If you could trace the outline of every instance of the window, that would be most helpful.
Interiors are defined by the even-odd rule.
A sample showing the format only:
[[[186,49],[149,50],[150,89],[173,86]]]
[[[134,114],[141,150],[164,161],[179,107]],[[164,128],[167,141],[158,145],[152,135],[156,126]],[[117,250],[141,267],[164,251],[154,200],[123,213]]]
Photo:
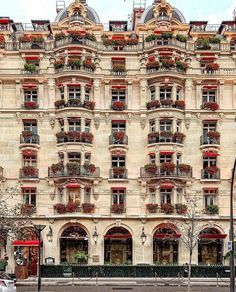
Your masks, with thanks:
[[[122,121],[118,122],[112,121],[112,133],[117,132],[125,132],[126,128],[126,124],[125,121]]]
[[[148,189],[149,199],[149,203],[152,204],[156,204],[156,192],[155,188],[150,188]]]
[[[78,85],[78,87],[69,87],[69,99],[80,99],[81,97],[81,89]]]
[[[38,95],[37,90],[24,90],[24,98],[25,102],[37,102]]]
[[[172,160],[172,155],[170,154],[166,155],[162,155],[161,153],[160,158],[160,163],[169,162],[173,161]]]
[[[23,188],[22,190],[23,200],[23,204],[28,204],[36,206],[36,188]]]
[[[165,121],[167,120],[161,120],[160,123],[160,132],[171,132],[172,130],[172,122],[171,120]]]
[[[161,204],[165,204],[167,203],[171,204],[172,189],[160,189],[160,200]]]
[[[181,164],[182,160],[182,155],[178,153],[176,156],[176,166],[179,166]]]
[[[60,119],[58,120],[60,128],[63,133],[64,130],[64,120],[62,119]]]
[[[79,206],[81,203],[81,199],[80,188],[68,188],[68,202],[73,202],[77,204]]]
[[[112,90],[112,102],[116,101],[120,101],[125,102],[125,99],[126,93],[125,89],[121,90]]]
[[[176,125],[176,132],[181,132],[181,121],[177,120]]]
[[[149,162],[155,164],[156,162],[156,155],[154,153],[150,153],[152,154],[149,154]]]
[[[205,189],[204,192],[204,205],[206,209],[209,206],[217,205],[216,198],[217,200],[217,189],[212,190],[208,189],[210,190]]]
[[[176,100],[180,100],[181,98],[181,89],[179,88],[177,88],[176,95]]]
[[[125,167],[125,156],[112,156],[112,168],[117,167]]]
[[[90,187],[86,187],[84,190],[84,203],[91,203],[91,195],[92,191]]]
[[[150,120],[149,123],[149,127],[150,131],[148,132],[152,133],[156,132],[156,129],[155,120]]]
[[[124,205],[125,203],[125,189],[112,189],[112,204],[120,204]]]
[[[33,121],[34,120],[30,121],[23,121],[23,125],[24,131],[29,131],[33,133],[33,134],[37,134],[38,130],[37,132],[37,121]]]
[[[85,131],[86,133],[90,133],[90,132],[91,128],[90,130],[91,126],[91,120],[87,119],[85,121]]]
[[[203,104],[207,102],[216,102],[216,91],[214,90],[208,91],[204,90],[202,93],[202,96]]]
[[[68,121],[69,127],[69,131],[73,131],[71,132],[75,131],[80,132],[81,130],[81,120],[79,119],[75,119],[77,120],[70,120]]]
[[[206,136],[207,136],[207,133],[212,131],[216,131],[216,122],[214,121],[205,121],[203,124],[203,135]]]
[[[164,100],[171,99],[172,89],[170,88],[160,88],[160,100]]]
[[[69,162],[76,162],[80,164],[81,162],[81,154],[79,153],[68,153],[68,158]]]
[[[150,90],[150,98],[151,102],[152,100],[156,100],[156,94],[155,87],[151,87]]]
[[[217,165],[217,161],[215,157],[204,157],[203,160],[203,168],[209,167],[211,166],[215,166]]]
[[[64,101],[64,87],[60,87],[62,88],[59,88],[61,100],[62,98]]]
[[[84,99],[85,101],[89,101],[90,99],[90,88],[89,87],[85,87],[85,94]]]
[[[37,167],[37,156],[35,155],[30,155],[32,156],[27,155],[23,155],[23,166],[32,166]]]

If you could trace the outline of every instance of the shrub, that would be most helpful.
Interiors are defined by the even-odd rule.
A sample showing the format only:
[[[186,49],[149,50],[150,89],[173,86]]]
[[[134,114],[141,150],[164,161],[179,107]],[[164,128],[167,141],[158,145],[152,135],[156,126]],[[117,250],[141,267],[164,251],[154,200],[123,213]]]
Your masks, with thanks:
[[[210,43],[208,38],[199,38],[196,42],[197,48],[200,49],[210,49]]]
[[[164,39],[171,39],[173,37],[173,33],[171,32],[165,32],[161,33],[161,38]]]
[[[160,137],[168,138],[172,138],[173,137],[173,133],[168,131],[164,131],[160,132]]]
[[[213,215],[214,214],[218,214],[219,212],[219,207],[216,205],[208,205],[206,208],[206,213],[209,214]]]
[[[126,170],[125,167],[114,167],[112,168],[113,172],[113,175],[118,176],[123,175],[124,174]]]
[[[56,204],[55,204],[53,208],[55,209],[53,210],[56,210],[58,214],[62,214],[66,213],[66,206],[64,204],[60,203]]]
[[[95,208],[94,204],[88,203],[83,203],[82,206],[83,213],[93,213]]]
[[[88,143],[90,143],[91,144],[93,140],[93,136],[92,133],[82,132],[81,135],[81,142]]]
[[[66,38],[66,35],[62,32],[55,35],[55,40],[58,41],[59,41]]]
[[[146,204],[146,207],[150,214],[151,213],[156,213],[158,208],[158,204]]]
[[[187,42],[188,38],[188,37],[184,35],[178,34],[176,37],[177,40],[181,42]]]
[[[24,66],[24,70],[29,72],[32,73],[36,71],[37,67],[35,64],[25,64]]]
[[[175,61],[173,59],[169,58],[162,58],[161,61],[163,67],[169,69],[173,67],[174,67],[175,63]]]
[[[78,69],[80,68],[81,64],[81,60],[76,58],[72,58],[68,60],[68,66],[75,67]]]
[[[82,103],[80,99],[78,98],[72,98],[68,100],[68,106],[77,107],[81,107],[82,105]]]
[[[62,131],[58,133],[56,133],[56,137],[59,138],[64,138],[68,137],[68,134],[66,132]]]
[[[154,109],[160,107],[160,103],[159,100],[153,100],[149,102],[146,104],[147,109]]]
[[[65,63],[64,62],[64,61],[65,60],[57,60],[56,62],[55,60],[54,67],[56,69],[64,68],[63,67]]]
[[[130,38],[126,40],[126,44],[129,45],[137,45],[138,43],[138,38]]]
[[[178,214],[182,215],[187,213],[187,208],[188,210],[187,205],[179,203],[175,205],[176,210]]]
[[[220,38],[216,37],[213,37],[209,38],[209,43],[214,44],[219,44],[221,42]]]
[[[85,38],[91,41],[92,41],[96,42],[96,38],[94,34],[86,33],[85,36]]]
[[[94,63],[90,60],[87,59],[83,61],[83,66],[92,70],[93,71],[94,71],[96,67],[95,63]]]
[[[176,61],[176,65],[177,69],[179,69],[185,71],[189,68],[189,67],[188,63],[181,61]]]
[[[152,163],[145,165],[144,168],[146,172],[147,173],[151,175],[156,175],[157,173],[157,165],[153,163]]]
[[[168,106],[169,107],[173,105],[173,101],[170,99],[162,99],[164,100],[160,100],[161,105],[164,106]]]
[[[145,39],[146,42],[150,42],[156,39],[157,36],[154,34],[150,34],[152,35],[147,36]]]

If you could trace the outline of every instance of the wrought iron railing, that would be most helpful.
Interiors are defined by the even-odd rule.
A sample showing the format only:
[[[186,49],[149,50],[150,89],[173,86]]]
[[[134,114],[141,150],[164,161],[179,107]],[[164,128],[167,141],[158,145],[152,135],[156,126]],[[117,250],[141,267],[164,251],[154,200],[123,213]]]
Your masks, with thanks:
[[[76,176],[81,177],[87,177],[92,178],[101,176],[100,175],[100,168],[98,167],[96,167],[94,171],[92,171],[88,168],[90,167],[83,166],[79,166],[78,164],[78,168],[70,169],[66,166],[64,166],[60,169],[59,170],[55,170],[51,167],[48,168],[48,177],[54,178],[61,177],[72,177]]]
[[[21,134],[20,137],[20,144],[32,144],[39,145],[40,143],[40,136],[36,134],[32,134],[31,136],[25,136]]]
[[[213,138],[206,136],[202,135],[200,138],[200,145],[220,145],[220,138]]]
[[[148,172],[144,167],[141,167],[140,172],[140,177],[145,178],[162,177],[175,177],[179,178],[183,177],[184,178],[188,178],[192,177],[192,170],[188,171],[181,171],[179,167],[178,166],[173,170],[167,170],[169,171],[164,170],[160,167],[157,167],[157,171],[153,173]]]
[[[128,136],[126,135],[123,136],[125,137],[121,140],[122,139],[117,139],[113,136],[115,135],[110,135],[109,138],[109,145],[128,145]]]

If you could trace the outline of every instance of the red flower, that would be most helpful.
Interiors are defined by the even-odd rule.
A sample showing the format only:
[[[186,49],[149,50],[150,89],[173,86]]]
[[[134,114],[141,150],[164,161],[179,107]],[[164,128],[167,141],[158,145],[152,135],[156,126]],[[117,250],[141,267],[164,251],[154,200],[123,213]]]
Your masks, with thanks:
[[[54,210],[56,210],[58,214],[62,214],[66,213],[66,206],[63,204],[59,203],[55,205],[54,206]]]
[[[121,101],[114,101],[112,104],[113,111],[114,110],[116,110],[121,111],[125,109],[125,103]]]
[[[90,101],[86,100],[85,102],[84,100],[84,107],[87,109],[93,110],[95,106],[95,102],[94,101]]]
[[[113,135],[116,141],[123,142],[125,134],[123,131],[117,131],[119,132],[114,132]]]
[[[169,162],[165,162],[161,164],[161,170],[164,171],[174,171],[176,166],[175,165],[174,163]]]
[[[151,213],[156,213],[158,208],[158,204],[146,204],[146,207],[150,214]]]
[[[153,100],[149,102],[148,102],[146,106],[148,110],[149,109],[154,109],[159,107],[160,105],[160,104],[159,100]]]
[[[67,203],[66,208],[66,212],[73,213],[77,211],[78,205],[75,203],[71,201]]]
[[[175,103],[176,108],[178,108],[184,110],[185,108],[185,101],[181,100],[176,100]]]
[[[146,172],[151,175],[155,175],[157,172],[157,165],[153,163],[151,163],[144,166]]]
[[[161,205],[161,209],[163,210],[165,214],[169,214],[173,213],[174,209],[174,206],[172,204],[166,203]]]
[[[208,102],[204,103],[203,107],[204,109],[208,109],[214,111],[218,110],[219,109],[219,105],[215,102]]]
[[[82,209],[84,213],[90,213],[94,212],[94,208],[95,208],[94,204],[88,203],[83,203],[82,205]]]
[[[38,108],[38,106],[37,102],[31,101],[27,102],[24,102],[24,107],[27,109],[34,109]]]

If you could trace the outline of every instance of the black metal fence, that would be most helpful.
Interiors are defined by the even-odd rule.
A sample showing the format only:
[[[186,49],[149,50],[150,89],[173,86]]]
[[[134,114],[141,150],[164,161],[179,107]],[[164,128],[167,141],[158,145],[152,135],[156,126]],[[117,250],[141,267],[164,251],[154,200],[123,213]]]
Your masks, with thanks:
[[[65,265],[42,265],[42,277],[47,278],[65,278],[78,277],[82,278],[85,277],[116,278],[139,278],[170,277],[174,277],[187,276],[187,267],[185,266],[170,265],[154,266],[149,265],[127,266],[101,266]],[[218,274],[218,276],[222,278],[228,278],[230,275],[229,270],[229,266],[218,265],[210,266],[199,266],[195,265],[197,266],[192,266],[192,278],[216,278]]]

